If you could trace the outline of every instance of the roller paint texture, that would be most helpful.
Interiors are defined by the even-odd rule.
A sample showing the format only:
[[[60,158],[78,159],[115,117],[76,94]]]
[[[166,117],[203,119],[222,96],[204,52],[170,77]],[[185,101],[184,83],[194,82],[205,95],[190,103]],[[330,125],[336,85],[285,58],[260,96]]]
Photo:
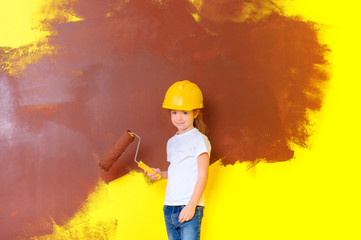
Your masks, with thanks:
[[[139,148],[141,138],[139,136],[129,130],[123,134],[108,152],[99,163],[99,166],[106,171],[110,169],[111,167],[120,156],[134,139],[135,135],[139,140],[138,142],[137,151],[134,160],[138,165],[138,167],[139,167],[148,173],[153,174],[157,177],[158,181],[161,177],[162,176],[158,173],[154,174],[154,170],[145,164],[141,161],[138,162],[136,159]]]
[[[99,163],[99,166],[106,171],[110,169],[115,162],[125,150],[128,146],[130,143],[134,141],[134,135],[131,134],[130,131],[126,131],[118,140],[107,153],[102,159]]]

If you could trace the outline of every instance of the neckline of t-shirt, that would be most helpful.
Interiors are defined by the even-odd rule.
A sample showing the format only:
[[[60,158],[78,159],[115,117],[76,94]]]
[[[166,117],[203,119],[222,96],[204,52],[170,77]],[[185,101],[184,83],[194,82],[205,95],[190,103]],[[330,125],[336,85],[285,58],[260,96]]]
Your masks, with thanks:
[[[193,132],[199,130],[196,128],[194,128],[182,134],[178,134],[178,132],[174,135],[178,137],[179,137],[187,135]]]

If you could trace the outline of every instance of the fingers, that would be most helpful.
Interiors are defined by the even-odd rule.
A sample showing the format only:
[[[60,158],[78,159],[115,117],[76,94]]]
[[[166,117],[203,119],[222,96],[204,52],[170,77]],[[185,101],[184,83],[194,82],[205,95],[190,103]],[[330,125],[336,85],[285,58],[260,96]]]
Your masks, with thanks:
[[[161,175],[161,170],[158,168],[150,168],[155,172],[153,173],[149,173],[145,171],[144,172],[150,179],[154,180],[158,180],[158,177],[154,174],[158,174],[157,173]]]
[[[182,211],[179,216],[178,220],[181,224],[182,223],[185,221],[185,217],[183,213],[183,211]]]
[[[190,220],[189,218],[188,220],[188,217],[184,215],[180,215],[178,221],[181,223],[183,223]]]
[[[144,172],[150,179],[155,180],[156,180],[157,177],[153,174],[147,173],[145,170]]]
[[[186,206],[187,207],[183,208],[179,216],[178,221],[181,223],[191,220],[193,218],[195,211],[192,211],[192,209],[190,209]]]
[[[192,219],[193,216],[191,215],[185,215],[183,216],[179,216],[179,220],[177,220],[181,223],[183,223]]]

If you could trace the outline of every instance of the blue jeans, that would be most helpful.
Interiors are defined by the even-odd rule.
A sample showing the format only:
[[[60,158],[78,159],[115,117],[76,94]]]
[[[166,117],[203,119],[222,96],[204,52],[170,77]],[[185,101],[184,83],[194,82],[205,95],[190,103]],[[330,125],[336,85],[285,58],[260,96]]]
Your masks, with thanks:
[[[202,206],[197,206],[195,213],[192,219],[186,222],[180,223],[178,220],[181,210],[186,206],[182,205],[183,206],[164,206],[163,208],[166,226],[168,237],[169,240],[200,240],[200,234],[201,222],[203,217],[203,213],[204,207]]]

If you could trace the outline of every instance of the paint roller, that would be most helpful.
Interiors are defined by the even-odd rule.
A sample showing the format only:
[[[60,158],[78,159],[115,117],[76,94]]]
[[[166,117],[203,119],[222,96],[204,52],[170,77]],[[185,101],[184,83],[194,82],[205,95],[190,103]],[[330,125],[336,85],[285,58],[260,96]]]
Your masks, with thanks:
[[[153,174],[157,177],[158,181],[161,177],[162,176],[158,173],[154,174],[154,170],[152,169],[141,161],[137,162],[137,157],[141,140],[141,138],[136,134],[135,133],[128,130],[124,133],[112,147],[99,163],[99,166],[106,171],[110,169],[111,167],[120,156],[134,139],[136,136],[138,139],[138,143],[136,151],[134,161],[138,164],[138,168],[139,167],[148,173]]]

